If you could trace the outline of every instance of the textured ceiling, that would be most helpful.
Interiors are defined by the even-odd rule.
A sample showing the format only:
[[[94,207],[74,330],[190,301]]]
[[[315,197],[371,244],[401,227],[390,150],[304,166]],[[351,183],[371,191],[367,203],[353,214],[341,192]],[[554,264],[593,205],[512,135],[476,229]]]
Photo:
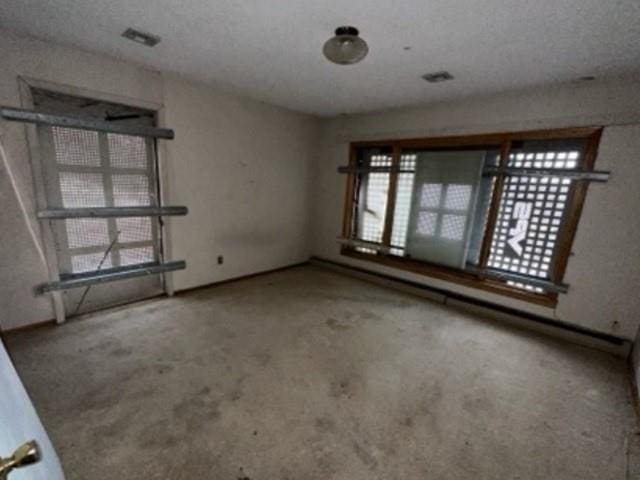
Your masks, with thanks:
[[[640,74],[640,0],[340,0],[178,0],[1,0],[0,5],[0,25],[41,38],[115,56],[166,71],[177,73],[283,107],[323,116],[386,109],[472,95],[575,80],[583,76],[610,77]],[[335,66],[322,57],[322,46],[336,26],[347,24],[357,26],[371,51],[362,63],[349,66]],[[143,47],[119,36],[129,26],[161,36],[163,41],[154,48]],[[424,73],[448,69],[455,77],[454,81],[430,85],[419,78]]]

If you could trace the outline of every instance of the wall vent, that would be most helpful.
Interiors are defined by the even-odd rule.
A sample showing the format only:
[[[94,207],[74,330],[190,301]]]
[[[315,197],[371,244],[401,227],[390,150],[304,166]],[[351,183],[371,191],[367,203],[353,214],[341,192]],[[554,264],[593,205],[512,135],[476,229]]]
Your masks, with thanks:
[[[447,71],[438,71],[440,72],[429,73],[422,76],[423,79],[430,83],[437,83],[452,80],[455,78]]]
[[[151,47],[155,46],[161,41],[161,37],[151,34],[143,32],[130,28],[126,29],[122,35],[123,37],[144,45]]]

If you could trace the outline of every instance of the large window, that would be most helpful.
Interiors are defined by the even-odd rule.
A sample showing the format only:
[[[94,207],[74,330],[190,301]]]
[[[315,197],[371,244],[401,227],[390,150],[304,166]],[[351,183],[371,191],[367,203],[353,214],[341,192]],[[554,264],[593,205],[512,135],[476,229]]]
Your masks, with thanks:
[[[558,294],[568,289],[562,280],[588,181],[599,178],[593,168],[600,130],[591,128],[433,139],[353,143],[350,165],[341,171],[349,172],[343,239],[343,254],[503,293],[544,304],[554,304]]]

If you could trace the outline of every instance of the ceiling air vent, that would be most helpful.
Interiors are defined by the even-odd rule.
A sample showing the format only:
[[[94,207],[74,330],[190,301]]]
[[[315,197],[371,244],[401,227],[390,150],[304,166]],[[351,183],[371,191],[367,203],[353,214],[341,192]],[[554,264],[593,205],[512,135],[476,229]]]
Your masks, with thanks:
[[[122,35],[123,37],[144,45],[151,47],[155,46],[161,41],[160,37],[155,35],[143,32],[130,28],[128,28]]]
[[[455,79],[449,72],[445,71],[438,71],[440,72],[429,73],[422,76],[423,79],[430,83],[437,83]]]

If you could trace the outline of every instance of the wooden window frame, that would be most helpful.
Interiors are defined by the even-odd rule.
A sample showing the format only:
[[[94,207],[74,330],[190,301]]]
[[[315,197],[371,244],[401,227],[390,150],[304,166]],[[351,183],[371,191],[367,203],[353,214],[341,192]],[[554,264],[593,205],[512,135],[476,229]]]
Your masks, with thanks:
[[[359,141],[350,143],[349,164],[355,170],[359,149],[369,147],[392,148],[392,165],[398,166],[403,149],[445,149],[468,148],[491,148],[500,150],[500,166],[506,166],[513,142],[532,140],[560,140],[585,139],[584,158],[582,164],[582,171],[593,171],[603,127],[577,127],[571,128],[473,135],[391,140]],[[559,294],[550,292],[542,294],[520,289],[504,282],[474,273],[425,261],[392,255],[381,252],[367,253],[356,250],[354,246],[344,244],[341,249],[342,255],[474,288],[549,307],[556,307]],[[559,233],[555,260],[551,267],[551,282],[560,283],[564,277],[589,183],[585,180],[578,179],[573,182],[569,192],[566,217]],[[481,248],[479,264],[480,269],[487,267],[493,234],[498,215],[498,210],[506,176],[498,174],[491,195],[490,205]],[[358,173],[348,173],[345,199],[342,238],[354,238],[354,214],[357,207]],[[390,247],[397,183],[397,172],[390,171],[387,207],[381,246]]]

